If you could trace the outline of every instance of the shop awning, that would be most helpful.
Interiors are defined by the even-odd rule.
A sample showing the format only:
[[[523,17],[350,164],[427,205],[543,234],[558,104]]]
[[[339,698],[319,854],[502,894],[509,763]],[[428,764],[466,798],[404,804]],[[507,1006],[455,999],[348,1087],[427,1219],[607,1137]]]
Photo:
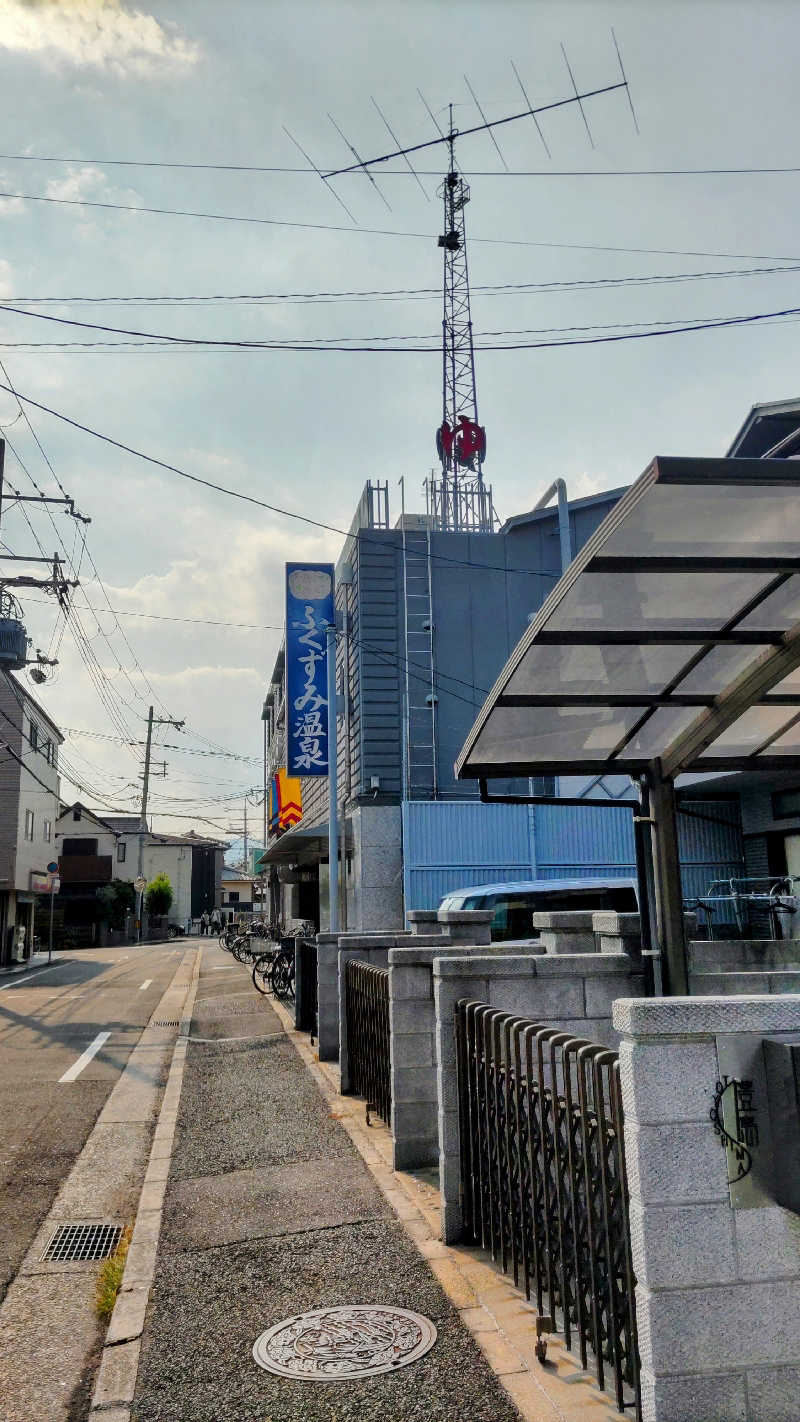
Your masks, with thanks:
[[[625,494],[563,575],[513,652],[490,693],[458,759],[455,770],[461,779],[580,773],[640,773],[656,760],[664,777],[690,771],[787,769],[800,760],[800,464],[792,460],[657,458]]]
[[[328,840],[328,821],[311,826],[301,825],[281,835],[274,844],[269,847],[256,864],[256,869],[260,870],[272,864],[287,863],[295,863],[299,854],[314,851],[323,851],[327,856]]]

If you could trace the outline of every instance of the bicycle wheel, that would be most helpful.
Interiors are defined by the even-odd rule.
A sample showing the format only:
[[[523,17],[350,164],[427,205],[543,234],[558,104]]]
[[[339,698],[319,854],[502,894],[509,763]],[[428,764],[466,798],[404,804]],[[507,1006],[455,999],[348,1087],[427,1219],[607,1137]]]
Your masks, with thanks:
[[[231,951],[238,962],[245,964],[249,961],[249,942],[246,935],[239,935],[234,940]]]
[[[252,979],[254,987],[263,995],[267,995],[271,989],[271,974],[273,959],[272,953],[262,953],[254,958],[252,970]]]
[[[294,958],[285,952],[280,952],[275,959],[272,971],[272,985],[275,996],[281,1000],[294,999]]]

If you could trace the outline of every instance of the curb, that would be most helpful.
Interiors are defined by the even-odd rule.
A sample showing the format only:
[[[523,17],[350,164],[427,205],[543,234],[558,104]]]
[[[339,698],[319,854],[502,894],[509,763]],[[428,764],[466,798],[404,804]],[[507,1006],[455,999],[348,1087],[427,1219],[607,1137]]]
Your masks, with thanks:
[[[106,1335],[89,1415],[98,1422],[129,1422],[138,1369],[140,1348],[147,1306],[154,1276],[164,1197],[172,1152],[187,1049],[187,1040],[198,985],[202,948],[188,949],[196,955],[181,1010],[179,1032],[157,1121],[120,1289]],[[186,964],[185,956],[167,992],[175,991],[175,981]]]

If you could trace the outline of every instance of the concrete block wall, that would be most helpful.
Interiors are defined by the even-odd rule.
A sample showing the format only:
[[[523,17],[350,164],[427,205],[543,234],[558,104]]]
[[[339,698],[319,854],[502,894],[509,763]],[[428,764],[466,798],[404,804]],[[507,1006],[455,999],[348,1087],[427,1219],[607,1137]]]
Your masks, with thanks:
[[[717,1040],[725,1034],[752,1034],[753,1050],[759,1050],[763,1034],[800,1030],[800,995],[657,999],[616,1002],[613,1025],[621,1035],[620,1063],[625,1123],[625,1138],[643,1400],[644,1422],[797,1422],[800,1402],[800,1218],[768,1201],[753,1208],[732,1208],[726,1155],[708,1117],[720,1071]]]
[[[800,993],[800,940],[751,940],[691,941],[687,946],[690,996],[722,996]]]
[[[410,914],[411,929],[374,932],[319,933],[317,937],[318,955],[317,964],[318,1036],[320,1061],[341,1061],[342,1045],[345,1036],[344,1013],[343,970],[339,957],[340,949],[357,950],[359,955],[386,967],[386,953],[395,946],[458,943],[489,945],[492,911],[462,911],[439,914],[435,911],[415,911]],[[342,1092],[350,1090],[346,1042],[342,1067]]]
[[[571,955],[477,954],[466,956],[436,956],[433,966],[439,1161],[443,1241],[456,1242],[462,1234],[460,1149],[454,1020],[454,1007],[460,998],[489,1003],[499,1008],[616,1049],[619,1037],[612,1021],[612,1005],[620,998],[632,999],[644,994],[644,982],[640,966],[626,954],[580,953]]]
[[[436,1164],[439,1157],[435,1045],[435,1014],[433,984],[434,963],[443,953],[450,957],[501,956],[504,945],[492,947],[439,941],[435,946],[418,946],[423,940],[417,939],[406,946],[389,949],[389,973],[393,1155],[395,1169],[411,1169]]]

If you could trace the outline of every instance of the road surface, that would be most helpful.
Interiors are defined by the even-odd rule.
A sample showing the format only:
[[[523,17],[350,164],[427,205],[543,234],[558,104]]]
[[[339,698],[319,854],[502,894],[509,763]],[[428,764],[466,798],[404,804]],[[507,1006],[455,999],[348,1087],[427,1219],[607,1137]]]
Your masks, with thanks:
[[[0,978],[0,1303],[57,1192],[88,1137],[105,1102],[186,949],[182,939],[177,943],[75,951],[23,974]]]

